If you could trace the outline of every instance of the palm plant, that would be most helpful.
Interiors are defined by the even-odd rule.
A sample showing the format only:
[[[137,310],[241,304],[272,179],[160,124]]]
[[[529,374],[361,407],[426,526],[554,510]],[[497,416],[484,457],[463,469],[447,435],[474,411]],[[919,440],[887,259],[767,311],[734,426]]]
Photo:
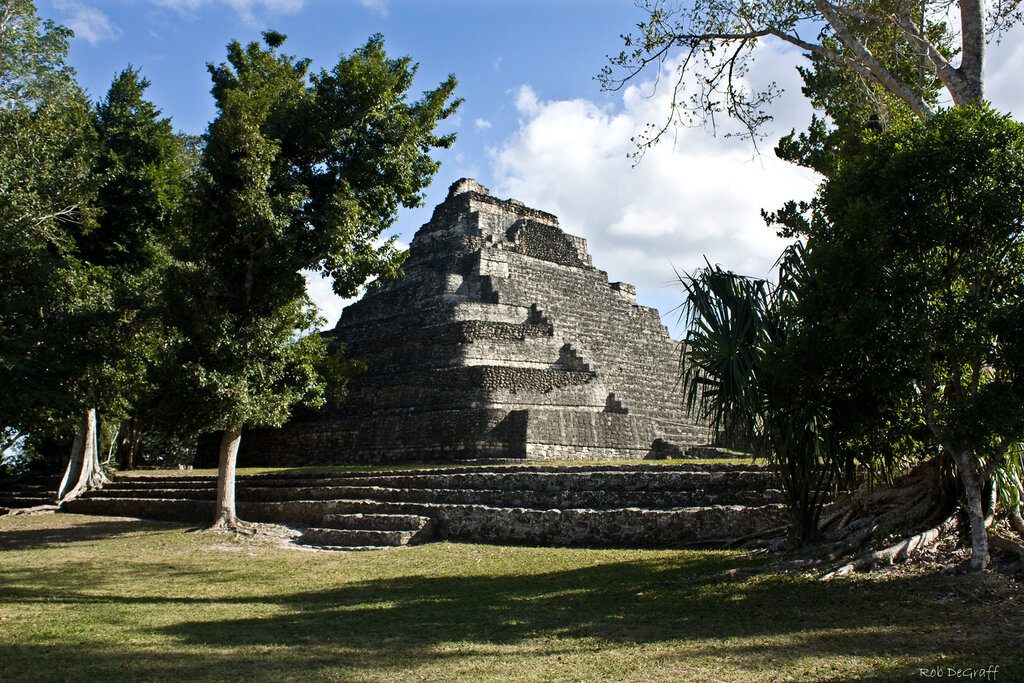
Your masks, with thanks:
[[[1007,519],[1019,536],[1024,537],[1024,519],[1021,514],[1024,509],[1024,466],[1024,443],[1019,442],[1012,445],[1002,463],[994,472],[994,484],[997,498],[1006,512]]]
[[[681,357],[682,380],[688,412],[708,422],[716,433],[738,435],[756,447],[759,456],[766,457],[778,475],[791,513],[791,539],[797,545],[816,540],[823,503],[841,474],[823,407],[813,396],[792,359],[789,346],[798,325],[790,310],[807,275],[804,246],[798,242],[783,253],[779,260],[779,284],[736,274],[711,265],[678,277],[687,296],[680,316],[686,330]]]

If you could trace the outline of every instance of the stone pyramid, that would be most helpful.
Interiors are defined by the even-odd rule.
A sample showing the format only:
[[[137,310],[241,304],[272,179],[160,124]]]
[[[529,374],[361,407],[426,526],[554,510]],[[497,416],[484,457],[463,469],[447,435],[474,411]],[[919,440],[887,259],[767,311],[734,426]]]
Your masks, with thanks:
[[[462,179],[452,185],[446,199],[414,236],[402,278],[370,287],[363,298],[345,309],[333,334],[350,356],[365,360],[368,369],[351,383],[347,402],[337,409],[299,415],[281,430],[251,430],[243,440],[243,465],[447,460],[477,458],[594,459],[663,457],[708,441],[708,429],[687,418],[678,381],[679,350],[654,309],[637,305],[633,285],[608,281],[606,272],[593,268],[584,239],[563,233],[555,216],[511,200],[499,200],[474,180]]]

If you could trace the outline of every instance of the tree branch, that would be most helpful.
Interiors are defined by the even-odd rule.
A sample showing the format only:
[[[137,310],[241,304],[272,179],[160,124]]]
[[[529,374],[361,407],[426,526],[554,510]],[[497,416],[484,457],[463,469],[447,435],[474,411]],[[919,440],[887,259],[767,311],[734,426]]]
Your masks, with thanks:
[[[998,448],[993,456],[981,471],[981,480],[983,483],[988,481],[994,473],[1002,464],[1010,447],[1014,440],[1009,436],[1003,436],[1000,440]]]
[[[852,69],[857,73],[878,83],[901,99],[921,118],[929,118],[933,112],[920,95],[897,78],[861,43],[845,24],[835,6],[823,0],[814,0],[815,5],[835,31],[840,40],[857,58],[844,56],[817,43],[813,43],[775,27],[771,27],[739,33],[675,33],[669,40],[669,45],[687,45],[692,49],[700,43],[717,41],[726,42],[746,41],[771,36],[819,56]],[[664,54],[664,48],[658,53],[659,57]],[[642,66],[631,75],[638,73]],[[646,60],[644,66],[651,62]]]
[[[952,95],[956,102],[957,93],[962,92],[966,84],[962,74],[953,66],[921,32],[918,26],[914,24],[908,13],[903,12],[891,15],[893,23],[904,35],[911,46],[918,49],[921,63],[939,78]]]
[[[921,118],[929,118],[932,114],[931,109],[920,94],[916,92],[892,74],[855,35],[843,20],[835,6],[825,0],[813,0],[813,4],[821,13],[824,19],[829,23],[844,46],[852,52],[874,80],[902,100]]]

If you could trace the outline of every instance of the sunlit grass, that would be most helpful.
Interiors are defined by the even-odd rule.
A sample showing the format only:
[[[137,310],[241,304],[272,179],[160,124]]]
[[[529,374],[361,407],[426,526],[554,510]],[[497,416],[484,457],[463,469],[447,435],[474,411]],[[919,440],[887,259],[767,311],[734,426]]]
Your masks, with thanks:
[[[77,680],[388,680],[655,681],[918,680],[918,668],[1000,666],[999,681],[1024,678],[1024,656],[1015,640],[1024,630],[1024,603],[1018,585],[993,575],[862,578],[823,583],[810,576],[769,571],[753,573],[765,560],[742,552],[555,549],[440,543],[383,552],[339,554],[294,550],[266,542],[188,531],[180,525],[67,515],[0,519],[0,679],[24,681]]]

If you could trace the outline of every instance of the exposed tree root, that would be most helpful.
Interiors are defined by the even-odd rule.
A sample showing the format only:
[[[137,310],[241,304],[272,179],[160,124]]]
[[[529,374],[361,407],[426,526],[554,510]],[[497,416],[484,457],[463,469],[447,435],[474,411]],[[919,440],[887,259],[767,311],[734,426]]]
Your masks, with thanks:
[[[828,579],[908,560],[956,531],[959,524],[955,497],[937,464],[927,463],[916,468],[891,486],[873,486],[867,483],[854,491],[839,496],[822,515],[820,557],[800,560],[797,569],[819,568],[827,572],[823,578]],[[877,548],[878,543],[893,538],[900,539],[894,543],[890,541],[882,548]],[[837,563],[852,556],[856,558],[836,567]]]
[[[239,535],[253,536],[257,534],[260,527],[259,523],[249,522],[235,518],[230,519],[221,519],[208,527],[198,530],[205,532],[227,532]]]
[[[1024,540],[1024,518],[1022,518],[1021,509],[1021,505],[1019,504],[1007,511],[1007,517],[1010,525],[1020,538]]]
[[[784,535],[788,529],[788,526],[778,526],[728,540],[723,543],[723,547],[727,548],[744,547],[751,547],[751,543],[758,547],[763,547],[767,544],[773,544],[781,538],[784,540]]]
[[[96,412],[95,408],[90,408],[83,414],[67,467],[56,494],[58,504],[76,498],[87,491],[100,488],[109,481],[100,464],[98,452],[98,430]]]
[[[954,531],[958,524],[958,519],[956,514],[949,517],[940,524],[916,535],[911,536],[883,549],[866,554],[824,575],[821,580],[828,580],[835,577],[847,575],[857,571],[866,571],[880,565],[891,565],[899,561],[905,561],[920,551],[933,545],[944,536]]]
[[[900,545],[903,552],[913,554],[915,547],[901,545],[915,538],[919,542],[927,538],[930,545],[934,541],[929,534],[947,523],[953,506],[947,498],[938,467],[928,464],[917,468],[891,487],[865,485],[837,500],[834,509],[822,521],[821,532],[828,561],[835,562],[847,556],[861,552],[873,542],[899,535],[907,537]],[[885,562],[887,548],[879,551],[872,563]],[[901,550],[897,549],[893,558],[900,556]],[[876,553],[868,553],[864,558],[872,557]]]
[[[891,486],[874,486],[866,484],[854,491],[840,495],[823,510],[819,527],[821,542],[817,547],[808,547],[805,557],[785,561],[775,569],[800,571],[817,570],[826,572],[821,579],[826,580],[910,560],[944,540],[956,535],[955,545],[962,546],[961,529],[966,530],[960,499],[962,489],[959,482],[943,472],[935,462],[929,462],[916,468]],[[1003,506],[1008,525],[989,533],[991,548],[1013,559],[1012,566],[1002,565],[1000,571],[1024,571],[1024,520],[1021,506],[1010,508]],[[720,539],[712,544],[717,547],[780,550],[787,540],[778,536],[789,527],[776,527],[738,538]],[[990,498],[990,511],[997,509]],[[976,569],[973,562],[965,568]],[[1019,539],[1007,538],[1015,533]]]
[[[1000,534],[989,532],[989,541],[990,547],[998,551],[1007,555],[1016,557],[1017,561],[1014,567],[1010,568],[1010,572],[1019,572],[1024,571],[1024,546],[1013,540],[1006,538]]]
[[[5,513],[0,515],[0,517],[8,516],[9,517],[25,515],[51,513],[55,512],[59,509],[59,505],[53,504],[45,504],[24,508],[16,508],[10,509]]]

